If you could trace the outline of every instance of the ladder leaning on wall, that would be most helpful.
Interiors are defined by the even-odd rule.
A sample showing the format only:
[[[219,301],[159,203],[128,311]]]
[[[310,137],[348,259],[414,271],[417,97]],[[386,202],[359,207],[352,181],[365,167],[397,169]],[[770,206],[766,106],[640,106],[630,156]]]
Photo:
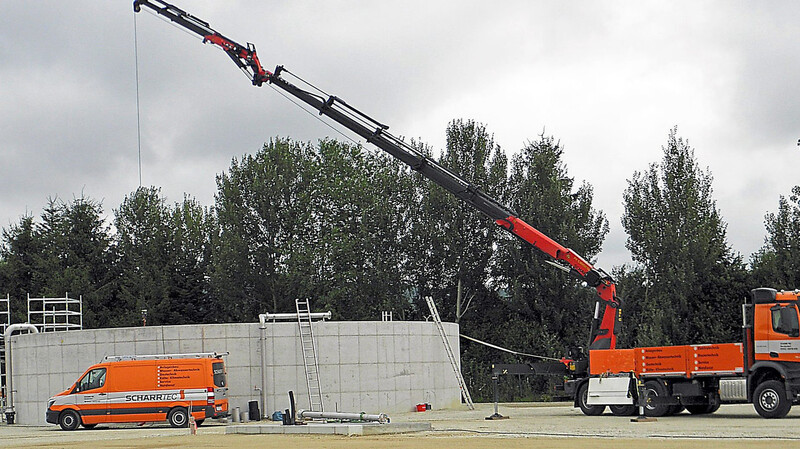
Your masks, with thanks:
[[[441,338],[450,362],[455,374],[456,379],[459,385],[464,401],[472,411],[475,409],[472,399],[460,370],[460,368],[443,328],[441,319],[432,297],[425,297],[428,306]]]
[[[311,411],[323,411],[323,407],[320,378],[319,377],[319,366],[311,321],[310,306],[310,299],[296,299],[296,306],[303,360],[305,369],[309,400],[309,407]]]
[[[5,402],[7,395],[5,389],[6,382],[5,361],[6,350],[5,347],[4,334],[7,328],[10,324],[11,309],[10,308],[10,296],[8,295],[4,298],[0,298],[0,411],[5,410]],[[3,414],[1,418],[5,419],[5,414]]]

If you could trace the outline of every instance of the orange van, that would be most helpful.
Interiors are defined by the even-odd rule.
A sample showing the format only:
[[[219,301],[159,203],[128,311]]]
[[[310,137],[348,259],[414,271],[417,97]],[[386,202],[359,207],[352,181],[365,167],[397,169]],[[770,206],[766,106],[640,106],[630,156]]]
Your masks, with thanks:
[[[190,415],[199,426],[206,418],[219,418],[228,416],[227,382],[225,365],[222,357],[228,353],[199,353],[195,354],[172,354],[105,357],[104,361],[88,368],[72,387],[49,399],[45,420],[52,424],[59,424],[63,430],[74,430],[80,425],[90,429],[100,423],[153,422],[166,420],[174,427],[188,427]]]

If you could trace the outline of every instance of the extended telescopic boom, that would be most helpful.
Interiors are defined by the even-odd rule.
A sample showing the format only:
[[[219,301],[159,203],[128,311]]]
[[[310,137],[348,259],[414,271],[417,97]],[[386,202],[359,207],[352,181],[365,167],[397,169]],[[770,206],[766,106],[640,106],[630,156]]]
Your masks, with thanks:
[[[391,155],[492,219],[496,224],[542,251],[554,260],[557,265],[596,289],[598,296],[591,332],[590,349],[613,349],[616,345],[616,325],[621,319],[621,301],[616,295],[616,286],[611,276],[601,269],[596,268],[570,249],[559,244],[516,216],[514,212],[461,177],[422,154],[406,143],[388,132],[389,127],[373,119],[334,96],[317,94],[304,90],[285,80],[281,75],[286,70],[278,65],[273,73],[261,67],[254,44],[241,45],[212,29],[209,24],[162,0],[134,0],[133,7],[136,12],[146,7],[202,37],[204,43],[211,43],[221,48],[250,79],[255,86],[261,86],[266,82],[277,87],[335,121]]]

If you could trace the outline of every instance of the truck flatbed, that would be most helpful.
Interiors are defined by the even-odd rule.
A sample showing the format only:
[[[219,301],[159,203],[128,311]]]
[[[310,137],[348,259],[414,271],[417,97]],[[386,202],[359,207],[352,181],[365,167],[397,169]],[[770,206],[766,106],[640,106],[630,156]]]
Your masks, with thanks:
[[[638,377],[678,377],[689,378],[701,376],[744,376],[744,356],[742,343],[725,343],[721,344],[705,344],[674,346],[646,347],[629,349],[590,350],[590,375],[634,373]]]

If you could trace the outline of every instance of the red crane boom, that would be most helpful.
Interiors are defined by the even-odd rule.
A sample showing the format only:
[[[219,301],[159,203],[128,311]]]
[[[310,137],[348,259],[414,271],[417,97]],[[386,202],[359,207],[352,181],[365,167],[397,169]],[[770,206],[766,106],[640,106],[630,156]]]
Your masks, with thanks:
[[[299,88],[281,76],[285,69],[278,65],[273,73],[262,68],[254,44],[241,45],[211,28],[208,23],[197,18],[177,7],[161,0],[135,0],[133,4],[136,13],[144,6],[202,37],[204,43],[210,43],[221,48],[250,79],[255,87],[270,83],[352,131],[391,155],[489,217],[502,228],[532,245],[553,259],[555,264],[596,289],[598,296],[591,328],[589,349],[612,349],[616,347],[616,326],[621,320],[621,300],[617,297],[615,283],[612,277],[601,269],[595,267],[573,251],[561,245],[521,219],[509,208],[486,194],[466,180],[422,154],[402,140],[390,134],[387,126],[373,119],[334,96],[323,96]]]

